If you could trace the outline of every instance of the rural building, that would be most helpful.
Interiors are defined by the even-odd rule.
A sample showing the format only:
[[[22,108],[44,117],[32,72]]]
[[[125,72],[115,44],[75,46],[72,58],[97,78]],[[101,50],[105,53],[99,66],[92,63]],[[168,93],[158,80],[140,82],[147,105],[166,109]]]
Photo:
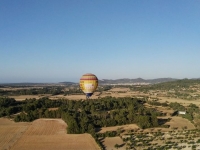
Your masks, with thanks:
[[[186,111],[178,111],[178,114],[185,115],[186,113]]]
[[[186,113],[186,111],[174,111],[171,116],[180,115],[185,115]]]

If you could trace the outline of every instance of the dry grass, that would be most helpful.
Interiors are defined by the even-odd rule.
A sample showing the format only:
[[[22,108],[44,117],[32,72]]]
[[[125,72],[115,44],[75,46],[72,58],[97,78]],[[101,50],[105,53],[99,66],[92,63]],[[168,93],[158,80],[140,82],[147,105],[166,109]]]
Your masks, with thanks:
[[[113,147],[116,145],[114,144],[122,145],[123,144],[123,140],[119,137],[106,137],[103,142],[103,145],[105,145],[106,150],[113,150],[117,148]],[[125,150],[126,148],[127,147],[123,146],[119,148],[117,149],[119,150]]]
[[[118,129],[125,130],[133,130],[131,129],[135,130],[133,129],[139,129],[139,127],[135,124],[126,124],[128,125],[115,126],[109,127],[105,127],[101,128],[101,131],[100,129],[99,133],[103,133],[107,131],[117,131]]]
[[[0,118],[0,149],[3,150],[10,149],[10,147],[12,147],[15,142],[21,137],[30,124],[31,123],[16,123],[5,118]]]
[[[47,97],[51,95],[52,94],[44,94],[40,95],[25,95],[13,96],[9,96],[7,97],[13,98],[17,101],[22,101],[26,99],[32,99],[33,98],[38,99],[43,97]]]
[[[131,90],[128,88],[113,88],[108,91],[115,92],[127,92]]]
[[[184,127],[188,127],[186,128],[190,130],[195,129],[195,126],[188,120],[184,118],[176,116],[174,116],[170,118],[173,118],[168,122],[166,124],[170,125],[170,128],[174,129],[172,128],[182,129]]]
[[[18,96],[10,96],[8,97],[13,98],[17,101],[22,101],[22,100],[34,98],[37,99],[42,98],[40,96],[36,95],[22,95]]]
[[[98,150],[100,149],[90,134],[66,134],[66,129],[67,125],[66,124],[63,120],[59,119],[38,119],[31,123],[15,123],[6,119],[0,119],[0,149],[22,150],[33,150],[37,149],[42,150],[56,150],[54,149],[62,150],[66,149],[75,150],[79,149],[88,150]]]
[[[196,105],[199,106],[200,106],[200,100],[185,100],[177,98],[171,98],[161,97],[157,97],[160,99],[159,102],[166,102],[166,101],[170,103],[172,102],[176,102],[182,104],[183,105],[187,105],[191,104],[191,103]]]
[[[55,108],[48,108],[49,111],[54,111],[60,109],[57,107]]]

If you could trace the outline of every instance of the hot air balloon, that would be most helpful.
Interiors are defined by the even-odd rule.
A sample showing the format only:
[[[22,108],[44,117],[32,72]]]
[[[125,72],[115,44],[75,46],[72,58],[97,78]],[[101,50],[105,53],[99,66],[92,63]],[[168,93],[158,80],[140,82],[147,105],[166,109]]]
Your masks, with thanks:
[[[93,93],[96,89],[98,85],[98,79],[94,74],[88,73],[83,75],[82,76],[80,79],[80,87],[82,91],[86,94],[86,98],[90,98],[88,97],[92,96]]]

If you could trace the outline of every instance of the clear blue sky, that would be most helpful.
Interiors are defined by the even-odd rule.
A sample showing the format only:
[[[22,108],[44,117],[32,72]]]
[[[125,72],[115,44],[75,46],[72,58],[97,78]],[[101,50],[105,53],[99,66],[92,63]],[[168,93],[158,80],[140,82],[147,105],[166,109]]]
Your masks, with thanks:
[[[148,79],[169,77],[176,78],[200,78],[200,0],[57,0],[0,0],[0,83],[11,82],[54,82],[71,81],[78,82],[83,73],[95,73],[99,79],[140,78]]]

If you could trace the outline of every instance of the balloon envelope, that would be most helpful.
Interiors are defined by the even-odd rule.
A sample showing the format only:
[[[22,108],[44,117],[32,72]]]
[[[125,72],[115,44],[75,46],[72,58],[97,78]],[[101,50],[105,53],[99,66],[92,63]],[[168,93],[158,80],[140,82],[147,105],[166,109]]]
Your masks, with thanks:
[[[93,93],[96,89],[98,85],[98,79],[94,74],[88,73],[86,74],[84,74],[80,79],[80,87],[84,93],[85,93],[87,98],[90,98],[88,97],[92,96]]]

